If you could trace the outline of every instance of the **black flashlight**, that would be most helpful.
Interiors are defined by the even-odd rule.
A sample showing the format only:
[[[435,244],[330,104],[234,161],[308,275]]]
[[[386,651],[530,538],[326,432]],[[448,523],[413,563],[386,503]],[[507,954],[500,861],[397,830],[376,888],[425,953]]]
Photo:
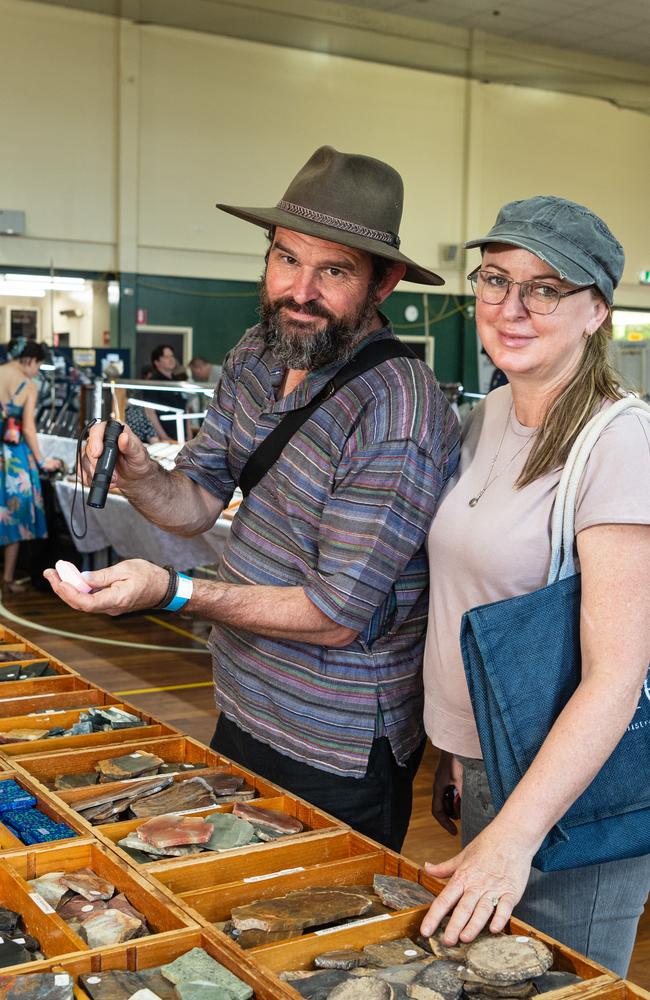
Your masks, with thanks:
[[[110,420],[107,424],[104,435],[104,445],[102,453],[96,466],[89,492],[87,505],[94,508],[104,508],[106,501],[113,473],[118,455],[118,448],[117,441],[124,428],[120,421]]]

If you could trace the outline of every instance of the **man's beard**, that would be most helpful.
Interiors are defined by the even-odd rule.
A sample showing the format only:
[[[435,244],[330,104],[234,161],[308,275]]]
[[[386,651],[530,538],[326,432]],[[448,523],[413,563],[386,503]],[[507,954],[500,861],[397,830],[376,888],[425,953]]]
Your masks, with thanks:
[[[282,297],[271,303],[263,280],[260,292],[260,320],[266,344],[276,357],[286,368],[312,371],[337,361],[345,362],[352,354],[355,344],[363,337],[376,313],[376,285],[371,282],[365,299],[354,313],[344,315],[338,319],[323,306],[313,302],[298,304],[290,296]],[[298,323],[280,316],[282,307],[309,317],[321,318],[327,321],[325,327],[314,329],[310,323]]]

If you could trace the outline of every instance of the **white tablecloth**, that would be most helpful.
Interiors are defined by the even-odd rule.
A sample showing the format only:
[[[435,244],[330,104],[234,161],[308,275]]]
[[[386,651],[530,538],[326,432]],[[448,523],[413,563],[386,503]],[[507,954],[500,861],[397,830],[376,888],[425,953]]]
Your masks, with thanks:
[[[124,497],[109,494],[104,510],[96,510],[85,505],[89,529],[84,539],[76,539],[71,532],[77,550],[82,553],[92,553],[110,546],[123,558],[144,558],[159,565],[170,564],[180,571],[204,565],[213,565],[220,559],[230,527],[230,519],[220,518],[208,532],[193,538],[186,538],[171,534],[153,525],[137,512]],[[69,526],[74,484],[63,481],[54,483],[58,502]],[[83,519],[80,492],[75,505],[75,525],[78,531],[82,529]]]

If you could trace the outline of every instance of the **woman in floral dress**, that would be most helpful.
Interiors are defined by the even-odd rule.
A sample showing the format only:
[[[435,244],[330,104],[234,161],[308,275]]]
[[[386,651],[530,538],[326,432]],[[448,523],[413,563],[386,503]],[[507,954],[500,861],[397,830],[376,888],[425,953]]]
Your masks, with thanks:
[[[39,469],[49,470],[58,467],[57,459],[44,461],[38,444],[35,420],[37,389],[34,379],[47,355],[47,350],[44,345],[20,338],[9,345],[9,361],[0,367],[0,421],[2,428],[0,447],[0,545],[4,548],[3,591],[13,593],[21,589],[13,582],[20,541],[46,537],[46,524],[39,475]]]

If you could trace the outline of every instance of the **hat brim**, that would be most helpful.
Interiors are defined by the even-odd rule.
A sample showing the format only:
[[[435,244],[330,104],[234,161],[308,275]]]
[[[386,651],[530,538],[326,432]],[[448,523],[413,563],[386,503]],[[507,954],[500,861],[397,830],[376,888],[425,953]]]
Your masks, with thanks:
[[[217,208],[231,215],[258,226],[266,228],[277,226],[367,252],[375,256],[406,265],[406,270],[403,280],[432,285],[441,285],[446,283],[441,276],[417,264],[394,247],[376,240],[302,218],[277,207],[267,208],[252,208],[233,206],[217,203]]]
[[[527,250],[544,261],[557,271],[560,277],[579,287],[597,284],[592,275],[556,247],[542,241],[504,229],[500,232],[492,230],[489,235],[465,243],[464,247],[468,249],[489,244],[502,244],[516,246]]]

